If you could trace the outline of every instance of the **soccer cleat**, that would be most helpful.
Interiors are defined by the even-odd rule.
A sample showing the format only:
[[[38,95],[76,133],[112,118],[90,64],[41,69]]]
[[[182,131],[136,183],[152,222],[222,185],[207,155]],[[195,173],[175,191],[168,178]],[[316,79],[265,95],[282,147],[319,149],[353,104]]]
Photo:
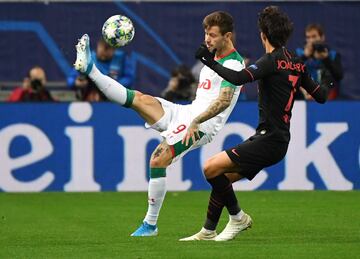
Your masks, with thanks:
[[[92,68],[93,64],[93,62],[91,57],[90,42],[89,44],[90,40],[89,35],[85,34],[78,40],[76,47],[77,54],[76,59],[74,66],[76,70],[87,75],[89,74]]]
[[[158,229],[156,225],[151,225],[144,221],[140,227],[134,232],[130,235],[133,236],[157,236],[158,234]]]
[[[247,230],[245,229],[251,228],[253,222],[250,216],[244,213],[240,220],[235,220],[230,218],[229,222],[228,223],[224,229],[215,239],[215,241],[228,241],[234,239],[238,233],[239,234],[242,231]]]
[[[183,238],[178,241],[192,241],[209,240],[214,240],[217,235],[215,230],[208,230],[204,228],[202,228],[199,232],[189,237]]]

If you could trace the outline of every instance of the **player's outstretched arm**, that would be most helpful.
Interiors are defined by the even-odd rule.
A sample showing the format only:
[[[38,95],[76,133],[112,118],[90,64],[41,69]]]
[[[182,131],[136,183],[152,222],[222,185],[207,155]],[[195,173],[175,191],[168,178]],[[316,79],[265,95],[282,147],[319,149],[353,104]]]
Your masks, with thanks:
[[[255,80],[254,75],[247,69],[246,68],[240,71],[236,71],[225,67],[223,66],[219,63],[216,63],[212,68],[216,73],[227,81],[235,85],[243,85],[243,84],[251,82]]]
[[[195,57],[201,61],[204,64],[216,72],[220,76],[227,81],[235,85],[242,85],[246,83],[254,81],[265,77],[274,72],[275,66],[274,62],[270,55],[265,55],[258,60],[252,65],[239,71],[233,70],[223,66],[219,63],[214,60],[214,53],[210,52],[205,45],[201,45],[196,52]]]
[[[187,133],[184,137],[182,143],[185,143],[186,147],[188,145],[190,138],[192,138],[194,143],[196,139],[200,138],[199,133],[199,125],[204,122],[212,118],[220,113],[226,109],[231,103],[234,93],[234,89],[231,87],[223,87],[225,88],[221,88],[220,93],[217,99],[212,102],[206,110],[195,118],[190,125]]]

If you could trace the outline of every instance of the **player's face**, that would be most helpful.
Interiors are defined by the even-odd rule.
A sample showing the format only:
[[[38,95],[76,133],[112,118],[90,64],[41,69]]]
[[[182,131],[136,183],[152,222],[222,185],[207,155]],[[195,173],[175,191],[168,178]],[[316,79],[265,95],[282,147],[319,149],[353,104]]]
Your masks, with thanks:
[[[229,37],[228,33],[227,33],[224,35],[221,34],[220,29],[218,26],[212,26],[212,27],[205,29],[205,43],[209,50],[212,51],[216,48],[219,52],[220,51],[225,47],[227,38]]]
[[[305,31],[306,41],[307,43],[312,44],[315,42],[323,41],[324,39],[324,37],[321,37],[319,33],[316,29],[312,29],[314,30],[310,30],[306,32]]]

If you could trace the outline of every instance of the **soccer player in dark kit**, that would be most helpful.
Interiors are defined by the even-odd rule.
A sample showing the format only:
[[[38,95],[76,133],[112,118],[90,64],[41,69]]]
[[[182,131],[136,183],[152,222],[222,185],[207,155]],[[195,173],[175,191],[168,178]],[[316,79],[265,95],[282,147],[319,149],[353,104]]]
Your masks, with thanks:
[[[238,85],[259,80],[258,93],[259,122],[255,134],[242,143],[218,154],[207,160],[204,166],[204,174],[212,189],[209,201],[206,221],[201,231],[192,236],[179,240],[181,241],[204,240],[226,241],[234,238],[238,233],[252,226],[252,218],[240,209],[231,183],[244,178],[251,180],[264,168],[275,164],[282,160],[286,154],[290,137],[290,122],[295,93],[301,85],[317,102],[322,103],[326,102],[329,88],[333,86],[331,82],[323,82],[321,86],[312,81],[303,63],[286,49],[285,45],[293,30],[293,26],[288,16],[275,6],[270,6],[259,12],[258,23],[261,40],[266,52],[256,63],[238,72],[224,67],[214,60],[214,54],[208,50],[208,46],[202,44],[196,53],[196,57],[222,77],[233,84]],[[216,229],[223,207],[226,207],[230,215],[230,219],[224,230],[217,236]],[[192,138],[197,134],[197,129],[190,127],[184,140]]]

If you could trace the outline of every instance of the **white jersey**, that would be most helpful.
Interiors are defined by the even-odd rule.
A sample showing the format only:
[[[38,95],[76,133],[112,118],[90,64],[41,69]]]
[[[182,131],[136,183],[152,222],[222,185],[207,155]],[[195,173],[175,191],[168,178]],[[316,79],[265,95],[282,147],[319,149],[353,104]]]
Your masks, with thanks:
[[[219,114],[207,121],[201,124],[201,129],[208,133],[208,137],[212,138],[223,127],[237,102],[242,86],[236,86],[232,84],[225,80],[207,66],[204,66],[201,71],[199,78],[199,83],[197,91],[195,100],[191,103],[191,111],[195,117],[202,113],[210,106],[213,101],[217,99],[220,93],[221,88],[226,87],[232,87],[235,91],[229,107]],[[225,67],[229,68],[236,71],[239,71],[245,68],[244,60],[234,48],[229,54],[216,60]]]
[[[183,105],[177,104],[167,101],[162,98],[157,98],[160,102],[164,110],[164,115],[161,119],[151,126],[146,123],[146,127],[150,127],[160,132],[170,147],[173,154],[172,163],[190,151],[203,145],[208,144],[219,131],[223,127],[235,105],[240,94],[241,86],[236,86],[226,81],[209,68],[204,66],[201,71],[195,100],[190,105]],[[210,105],[218,98],[222,87],[233,87],[235,91],[229,107],[218,115],[200,124],[200,132],[201,138],[196,143],[186,146],[182,144],[182,138],[186,135],[187,129],[195,117],[207,110]],[[245,66],[242,58],[234,49],[231,53],[217,60],[220,63],[224,66],[237,71],[242,70]]]

